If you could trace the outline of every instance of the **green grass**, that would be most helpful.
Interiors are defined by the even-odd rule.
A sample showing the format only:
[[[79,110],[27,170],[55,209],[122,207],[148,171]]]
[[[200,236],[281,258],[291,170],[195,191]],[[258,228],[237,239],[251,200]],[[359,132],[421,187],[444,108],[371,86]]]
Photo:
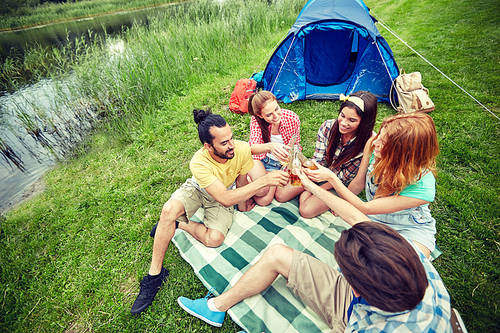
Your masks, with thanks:
[[[394,52],[399,66],[409,72],[418,70],[422,73],[423,81],[436,105],[436,110],[432,114],[437,126],[441,152],[438,160],[437,199],[431,206],[438,228],[437,241],[444,254],[434,263],[449,290],[453,305],[462,313],[470,332],[496,332],[500,326],[500,188],[499,169],[500,165],[499,120],[468,97],[439,73],[380,27]],[[499,87],[500,27],[498,19],[491,14],[500,1],[466,1],[454,2],[439,0],[416,5],[410,2],[384,1],[371,4],[371,9],[405,41],[498,116],[500,103]]]
[[[0,223],[0,330],[10,332],[39,331],[97,331],[234,332],[240,329],[228,318],[221,329],[215,329],[185,314],[176,303],[177,296],[202,297],[206,291],[187,263],[181,259],[175,246],[169,246],[164,264],[172,273],[149,310],[135,318],[128,313],[138,291],[139,281],[148,269],[152,247],[149,231],[158,218],[162,205],[190,174],[187,163],[200,146],[191,114],[191,109],[209,107],[224,116],[232,127],[236,138],[246,140],[249,135],[249,117],[232,114],[226,108],[235,81],[263,68],[259,67],[293,23],[302,5],[289,1],[283,6],[269,6],[264,2],[248,1],[243,5],[198,3],[154,21],[149,28],[135,27],[124,34],[125,48],[121,56],[107,53],[108,48],[96,45],[62,67],[61,72],[71,71],[78,79],[72,89],[74,95],[88,97],[108,113],[108,119],[80,149],[75,158],[49,172],[44,179],[48,188],[43,194],[9,213]],[[499,326],[500,274],[500,161],[499,122],[383,29],[378,27],[393,49],[397,63],[408,72],[419,70],[437,108],[431,114],[437,125],[441,151],[438,162],[437,199],[431,206],[438,227],[437,242],[443,253],[434,263],[450,292],[453,306],[461,312],[469,332],[496,332]],[[493,14],[498,8],[498,1],[370,1],[366,4],[402,38],[498,115],[500,88],[498,65],[500,27]],[[312,156],[317,130],[322,122],[337,115],[339,102],[306,101],[285,105],[300,116],[302,142],[307,156]],[[377,123],[395,112],[386,105],[380,104]]]
[[[47,3],[34,7],[23,7],[10,14],[0,15],[0,31],[21,29],[44,24],[49,24],[69,20],[86,18],[94,16],[110,14],[122,11],[134,10],[149,7],[163,5],[169,3],[183,1],[147,0],[88,0],[84,1],[68,2],[57,3],[45,2]]]

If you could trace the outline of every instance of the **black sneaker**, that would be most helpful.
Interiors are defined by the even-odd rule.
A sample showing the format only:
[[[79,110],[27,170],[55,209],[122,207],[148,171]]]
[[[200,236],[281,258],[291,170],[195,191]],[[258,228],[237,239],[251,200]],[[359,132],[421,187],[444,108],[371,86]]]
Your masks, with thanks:
[[[131,310],[131,314],[135,315],[140,313],[152,304],[153,300],[162,284],[167,278],[169,275],[169,271],[163,267],[158,277],[152,279],[148,274],[144,277],[140,284],[140,291],[133,305]]]
[[[150,232],[150,237],[154,238],[158,224],[160,222],[157,222],[152,228]]]
[[[157,222],[152,228],[150,232],[150,237],[154,238],[158,225],[159,222]],[[175,222],[176,228],[178,228],[179,222],[177,221]]]

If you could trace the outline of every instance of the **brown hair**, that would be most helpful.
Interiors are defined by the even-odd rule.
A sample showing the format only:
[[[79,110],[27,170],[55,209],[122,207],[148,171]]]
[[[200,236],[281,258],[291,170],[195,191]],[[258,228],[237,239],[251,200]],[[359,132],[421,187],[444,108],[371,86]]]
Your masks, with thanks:
[[[348,95],[361,98],[364,102],[364,112],[357,105],[350,101],[347,100],[341,103],[339,113],[346,107],[355,109],[358,115],[361,119],[358,127],[356,131],[356,140],[347,146],[334,162],[334,159],[333,161],[335,152],[340,143],[341,136],[338,121],[335,122],[330,132],[328,140],[328,144],[326,152],[326,161],[328,166],[333,169],[343,164],[363,151],[365,145],[369,138],[371,137],[375,122],[377,111],[377,98],[371,93],[367,91],[358,91]]]
[[[430,171],[436,176],[436,157],[439,151],[436,129],[433,121],[431,117],[425,113],[415,112],[416,113],[394,115],[383,120],[377,139],[384,128],[386,135],[384,145],[380,153],[380,157],[375,162],[372,174],[375,183],[378,187],[376,193],[376,197],[386,196],[399,193],[407,186],[421,179],[424,174]],[[373,145],[371,149],[373,152]]]
[[[428,285],[426,273],[422,263],[417,253],[410,243],[395,230],[381,223],[368,221],[355,224],[352,228],[342,231],[340,239],[335,243],[334,256],[341,269],[343,275],[352,288],[358,293],[371,305],[388,312],[397,312],[414,309],[422,300]]]
[[[271,92],[267,91],[259,91],[259,92],[252,94],[249,99],[248,108],[249,113],[254,116],[258,123],[260,128],[261,128],[262,136],[264,143],[270,142],[270,133],[269,128],[270,124],[261,118],[261,111],[269,102],[273,101],[277,101],[276,97]]]

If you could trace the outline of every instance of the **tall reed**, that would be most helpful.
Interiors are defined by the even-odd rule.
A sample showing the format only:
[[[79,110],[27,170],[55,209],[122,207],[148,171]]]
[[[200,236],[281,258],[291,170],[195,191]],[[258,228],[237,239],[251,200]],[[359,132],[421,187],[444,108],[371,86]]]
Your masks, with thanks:
[[[155,112],[167,100],[172,96],[182,96],[190,88],[201,83],[214,76],[228,76],[254,57],[252,50],[256,45],[269,44],[269,36],[291,25],[304,2],[300,0],[285,4],[280,1],[275,4],[276,9],[269,10],[270,5],[265,1],[246,1],[238,5],[228,2],[217,3],[212,1],[194,2],[175,7],[170,14],[152,18],[149,27],[137,26],[125,32],[122,37],[126,42],[122,53],[114,53],[104,63],[98,58],[91,58],[83,65],[74,67],[74,71],[80,82],[75,93],[90,96],[102,105],[111,105],[106,101],[108,97],[118,102],[121,109],[119,115],[126,115],[126,120],[116,126],[122,131],[126,131],[129,125],[133,125],[133,120]],[[119,42],[107,39],[108,45]],[[110,114],[116,112],[114,103],[113,109],[109,109]],[[102,52],[110,52],[104,48]]]
[[[113,137],[96,134],[89,144],[108,139],[118,144],[136,142],[142,152],[154,151],[153,155],[144,158],[140,164],[150,170],[151,179],[145,184],[139,176],[125,172],[138,155],[135,145],[122,145],[123,155],[112,162],[114,166],[110,173],[97,171],[94,165],[83,164],[81,171],[74,170],[77,181],[64,196],[63,205],[71,211],[68,216],[57,208],[44,209],[38,204],[36,218],[21,217],[1,226],[5,236],[0,241],[10,247],[0,249],[2,264],[0,283],[4,292],[2,296],[2,309],[9,309],[1,314],[0,330],[19,331],[61,331],[65,330],[146,331],[143,320],[132,321],[119,309],[129,302],[132,285],[128,279],[140,270],[136,265],[131,270],[128,251],[135,246],[124,240],[120,246],[114,246],[114,229],[122,225],[127,234],[139,236],[137,213],[144,211],[137,204],[136,189],[145,189],[144,195],[159,200],[157,184],[168,183],[169,189],[186,177],[187,168],[181,150],[191,151],[199,145],[196,140],[183,141],[193,122],[185,114],[190,102],[180,102],[184,96],[195,96],[200,107],[211,106],[211,100],[200,97],[208,95],[205,89],[219,89],[221,80],[227,82],[228,90],[238,78],[253,74],[255,64],[266,60],[267,53],[291,26],[304,2],[292,0],[288,2],[249,1],[216,3],[204,1],[187,4],[168,15],[153,19],[149,27],[137,25],[115,38],[107,37],[102,45],[87,47],[70,61],[53,55],[54,64],[48,67],[56,80],[71,80],[69,96],[61,93],[54,97],[58,106],[89,102],[106,121],[101,123]],[[159,153],[153,146],[161,135],[181,143],[172,148],[167,143]],[[111,176],[97,182],[103,186],[89,196],[87,191],[95,183],[86,174]],[[93,210],[96,202],[114,210],[112,220]],[[128,178],[126,188],[109,189],[108,185],[115,186],[115,179]],[[235,136],[248,127],[235,121]],[[173,323],[181,331],[190,330],[185,324]],[[135,254],[146,255],[147,249],[136,249]],[[105,254],[108,250],[119,251],[122,255]],[[136,223],[131,229],[123,223]],[[106,157],[98,162],[109,164]],[[152,209],[157,210],[157,203],[151,203]],[[199,282],[191,283],[196,288],[200,288]],[[153,161],[160,156],[164,162]],[[49,217],[45,214],[60,211]],[[22,235],[16,231],[24,227]],[[29,229],[37,232],[23,232]]]
[[[87,18],[95,15],[99,15],[160,5],[177,1],[157,0],[92,0],[88,1],[71,1],[55,3],[53,2],[45,2],[44,4],[34,7],[23,7],[5,15],[0,15],[0,30],[6,30],[23,28],[78,18]]]

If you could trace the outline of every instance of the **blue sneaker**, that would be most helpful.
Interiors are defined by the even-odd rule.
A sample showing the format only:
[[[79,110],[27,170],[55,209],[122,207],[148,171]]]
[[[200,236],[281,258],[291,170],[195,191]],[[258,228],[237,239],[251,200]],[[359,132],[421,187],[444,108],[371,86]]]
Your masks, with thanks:
[[[177,301],[180,306],[187,312],[192,315],[215,327],[221,327],[223,323],[225,316],[225,312],[214,312],[209,309],[207,304],[208,300],[212,294],[212,292],[216,288],[211,288],[207,295],[203,298],[194,300],[191,300],[185,297],[179,297]]]

